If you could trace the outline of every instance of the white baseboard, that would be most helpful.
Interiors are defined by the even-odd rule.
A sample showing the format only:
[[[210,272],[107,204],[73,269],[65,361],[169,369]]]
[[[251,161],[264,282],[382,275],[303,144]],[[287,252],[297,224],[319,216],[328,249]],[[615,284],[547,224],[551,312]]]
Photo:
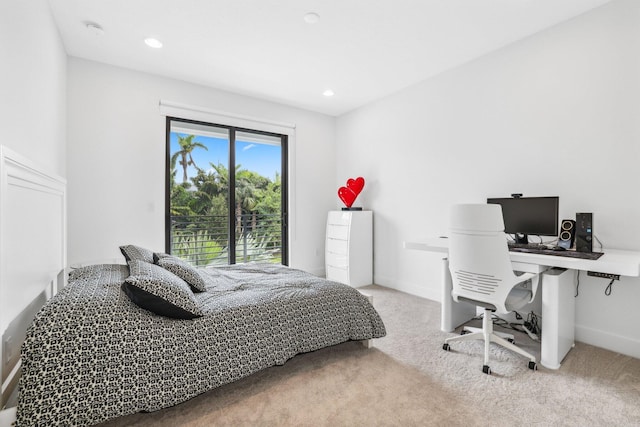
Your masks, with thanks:
[[[636,358],[640,359],[640,341],[638,340],[587,327],[575,325],[575,340],[581,342]],[[440,302],[440,296],[438,292],[431,292],[423,286],[407,283],[399,283],[396,281],[376,276],[376,284],[435,301]],[[544,318],[543,321],[543,330],[544,328]]]
[[[575,340],[581,342],[640,359],[640,341],[635,339],[575,324]],[[383,276],[375,275],[375,283],[379,285],[420,297],[429,299],[437,302],[441,302],[441,297],[439,288],[434,290],[422,283],[415,283],[398,281],[397,279]],[[542,321],[544,326],[544,318]]]
[[[422,283],[415,283],[403,281],[399,281],[396,279],[378,275],[376,274],[374,278],[374,283],[378,285],[393,289],[413,295],[435,301],[440,303],[441,297],[441,293],[439,285],[436,290],[431,289]]]
[[[575,328],[575,340],[581,342],[640,359],[640,341],[638,340],[587,327],[576,325]]]
[[[309,273],[319,277],[325,278],[326,276],[325,268],[323,267],[319,267],[321,268],[305,269],[305,271],[307,271]]]
[[[7,409],[0,411],[0,427],[12,427],[14,424],[16,420],[16,407],[12,407]]]

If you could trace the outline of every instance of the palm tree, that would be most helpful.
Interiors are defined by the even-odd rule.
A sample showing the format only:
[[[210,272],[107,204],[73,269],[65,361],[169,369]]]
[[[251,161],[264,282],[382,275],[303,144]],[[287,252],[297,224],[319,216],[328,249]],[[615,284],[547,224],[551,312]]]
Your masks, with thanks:
[[[186,183],[188,179],[187,172],[188,166],[192,165],[198,170],[200,170],[193,160],[191,153],[195,148],[199,147],[208,150],[206,146],[201,143],[192,141],[196,135],[178,136],[178,142],[181,148],[181,150],[173,154],[171,158],[172,164],[175,165],[176,160],[180,157],[179,163],[183,168],[183,183]]]
[[[254,181],[252,178],[252,173],[246,170],[239,170],[236,179],[236,197],[237,209],[241,214],[243,211],[248,212],[253,211],[256,204],[255,194],[256,192],[256,186]]]
[[[218,183],[218,194],[224,194],[228,201],[228,192],[230,187],[229,184],[229,171],[223,164],[219,163],[216,165],[209,163],[217,175],[216,180],[217,185]],[[237,174],[239,165],[235,167],[236,174]]]

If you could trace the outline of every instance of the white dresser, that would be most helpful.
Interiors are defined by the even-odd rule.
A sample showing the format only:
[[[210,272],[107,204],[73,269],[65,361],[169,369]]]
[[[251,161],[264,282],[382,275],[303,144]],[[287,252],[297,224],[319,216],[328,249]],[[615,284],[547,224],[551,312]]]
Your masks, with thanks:
[[[372,211],[330,211],[327,218],[325,252],[326,279],[339,282],[355,287],[372,284],[373,258],[372,233]]]

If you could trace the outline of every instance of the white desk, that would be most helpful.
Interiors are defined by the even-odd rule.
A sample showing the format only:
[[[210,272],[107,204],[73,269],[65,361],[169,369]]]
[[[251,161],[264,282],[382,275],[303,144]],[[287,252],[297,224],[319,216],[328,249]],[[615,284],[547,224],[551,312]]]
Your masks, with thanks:
[[[541,339],[541,365],[551,369],[558,369],[565,356],[574,345],[575,323],[575,306],[574,287],[576,271],[594,271],[636,277],[640,276],[640,252],[617,250],[605,250],[603,255],[597,260],[589,260],[559,256],[518,252],[510,252],[514,270],[542,273],[542,311],[543,331]],[[442,263],[442,298],[441,331],[450,332],[476,315],[476,307],[469,303],[455,303],[451,296],[452,284],[447,260],[449,242],[447,238],[438,237],[403,243],[405,248],[446,254]]]

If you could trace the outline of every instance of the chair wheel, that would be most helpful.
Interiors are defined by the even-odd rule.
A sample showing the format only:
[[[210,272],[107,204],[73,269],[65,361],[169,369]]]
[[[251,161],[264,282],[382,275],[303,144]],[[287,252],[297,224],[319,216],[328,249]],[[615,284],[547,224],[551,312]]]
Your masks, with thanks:
[[[528,366],[528,368],[534,371],[536,371],[538,370],[537,363],[532,361],[529,361]]]
[[[444,343],[442,347],[443,350],[448,351],[450,350],[450,347],[448,343]]]
[[[487,365],[483,365],[482,371],[484,371],[482,372],[488,375],[491,375],[491,370],[489,366]]]
[[[511,338],[508,338],[507,341],[513,344],[515,344],[515,339]]]

